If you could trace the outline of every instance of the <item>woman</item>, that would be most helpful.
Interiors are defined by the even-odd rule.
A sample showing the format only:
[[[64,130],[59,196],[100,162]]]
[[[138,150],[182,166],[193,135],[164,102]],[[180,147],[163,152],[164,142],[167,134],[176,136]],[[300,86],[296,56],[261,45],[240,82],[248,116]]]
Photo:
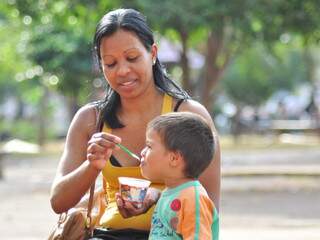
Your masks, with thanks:
[[[145,131],[148,122],[158,115],[172,111],[187,111],[199,114],[207,120],[215,134],[216,131],[209,113],[200,103],[190,99],[187,93],[168,78],[157,57],[157,47],[154,42],[153,35],[144,18],[139,12],[131,9],[120,9],[107,13],[98,23],[94,39],[94,47],[96,56],[108,86],[106,99],[98,103],[86,105],[79,110],[72,121],[68,133],[65,147],[52,188],[51,203],[53,210],[57,213],[61,213],[75,206],[90,187],[101,171],[106,183],[106,197],[108,201],[108,205],[100,221],[102,227],[110,229],[136,229],[144,231],[142,239],[147,238],[151,220],[152,209],[148,210],[150,202],[138,210],[129,204],[125,204],[116,193],[119,187],[117,177],[122,176],[129,176],[142,178],[139,167],[139,161],[130,157],[115,145],[120,142],[138,155],[145,146]],[[215,203],[219,207],[220,181],[220,150],[217,142],[214,160],[201,176],[200,180]],[[102,132],[96,133],[96,124],[99,120],[103,123]],[[153,183],[154,188],[161,188],[163,183]],[[131,234],[128,239],[133,239]]]

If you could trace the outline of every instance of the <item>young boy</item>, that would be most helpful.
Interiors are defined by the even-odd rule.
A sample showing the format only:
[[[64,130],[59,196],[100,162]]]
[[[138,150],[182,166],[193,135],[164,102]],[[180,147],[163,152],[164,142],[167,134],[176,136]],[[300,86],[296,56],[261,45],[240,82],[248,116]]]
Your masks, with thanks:
[[[200,239],[207,240],[211,239],[218,240],[219,226],[218,214],[212,201],[208,196],[206,191],[197,179],[210,163],[213,157],[214,151],[214,140],[212,131],[206,122],[199,116],[195,114],[184,112],[176,112],[167,114],[157,117],[148,124],[146,136],[146,146],[141,153],[141,172],[144,177],[154,182],[164,182],[166,187],[157,203],[153,216],[149,239]]]

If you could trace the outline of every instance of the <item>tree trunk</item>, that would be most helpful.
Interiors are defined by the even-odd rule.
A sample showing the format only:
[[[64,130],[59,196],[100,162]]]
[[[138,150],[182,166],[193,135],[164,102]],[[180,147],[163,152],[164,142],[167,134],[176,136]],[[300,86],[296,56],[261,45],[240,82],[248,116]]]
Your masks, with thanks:
[[[24,113],[24,103],[21,97],[19,96],[16,97],[17,103],[17,110],[14,117],[14,120],[18,120],[23,118],[24,116],[23,117]]]
[[[239,143],[239,137],[242,131],[242,128],[240,122],[241,118],[242,107],[241,109],[238,105],[237,108],[235,115],[232,117],[231,122],[231,133],[233,137],[235,143]]]
[[[77,101],[77,97],[75,96],[68,96],[67,99],[68,104],[68,108],[70,123],[71,121],[79,108],[78,102]]]
[[[49,93],[48,87],[44,85],[43,88],[43,94],[40,100],[39,106],[38,123],[38,144],[39,146],[43,146],[45,144],[47,135],[46,128],[47,130],[47,117],[46,119],[47,114],[47,110]]]
[[[211,31],[208,36],[207,43],[207,50],[205,64],[205,70],[204,83],[203,90],[201,98],[202,104],[208,108],[209,112],[212,108],[213,103],[212,102],[212,95],[211,97],[212,90],[216,85],[219,79],[221,74],[221,70],[217,65],[217,59],[222,46],[222,34],[218,33],[216,34]]]
[[[304,61],[306,62],[307,70],[307,77],[310,81],[312,88],[309,103],[306,110],[310,114],[311,118],[315,123],[316,127],[316,132],[320,138],[320,110],[315,101],[316,97],[316,94],[318,90],[317,87],[317,68],[316,63],[317,59],[316,57],[318,53],[316,50],[315,54],[310,47],[306,47],[304,51]]]
[[[188,34],[185,32],[181,31],[180,34],[181,41],[182,45],[182,51],[180,57],[181,57],[180,62],[182,70],[182,85],[184,89],[185,90],[190,94],[194,93],[193,92],[190,76],[190,73],[189,60],[187,56],[188,49],[187,42],[188,38]]]

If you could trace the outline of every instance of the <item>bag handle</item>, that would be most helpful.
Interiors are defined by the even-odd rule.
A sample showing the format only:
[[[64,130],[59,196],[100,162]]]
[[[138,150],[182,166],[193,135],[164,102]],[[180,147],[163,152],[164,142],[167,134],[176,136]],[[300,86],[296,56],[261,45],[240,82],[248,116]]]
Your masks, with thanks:
[[[94,196],[95,185],[95,181],[94,181],[91,186],[90,189],[88,205],[87,210],[86,222],[86,226],[87,234],[89,234],[90,237],[91,235],[92,237],[93,233],[94,226],[92,226],[92,218],[91,213],[93,204]],[[99,132],[102,130],[103,122],[101,114],[101,112],[98,106],[96,108],[95,106],[96,118],[96,128],[95,132]],[[105,185],[105,182],[103,178],[103,185]]]
[[[94,193],[95,187],[95,183],[94,181],[90,188],[90,192],[88,205],[87,209],[86,224],[86,228],[87,234],[89,234],[90,237],[91,235],[92,237],[93,233],[94,226],[92,226],[92,219],[91,214],[93,203]]]

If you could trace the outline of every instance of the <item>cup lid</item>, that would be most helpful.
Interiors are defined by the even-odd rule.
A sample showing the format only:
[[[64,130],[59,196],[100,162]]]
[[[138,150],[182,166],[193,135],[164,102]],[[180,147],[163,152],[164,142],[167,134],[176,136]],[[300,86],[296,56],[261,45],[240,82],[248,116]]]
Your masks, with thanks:
[[[137,178],[127,177],[118,177],[119,183],[122,184],[123,184],[136,187],[150,187],[148,186],[152,183],[149,180]]]

